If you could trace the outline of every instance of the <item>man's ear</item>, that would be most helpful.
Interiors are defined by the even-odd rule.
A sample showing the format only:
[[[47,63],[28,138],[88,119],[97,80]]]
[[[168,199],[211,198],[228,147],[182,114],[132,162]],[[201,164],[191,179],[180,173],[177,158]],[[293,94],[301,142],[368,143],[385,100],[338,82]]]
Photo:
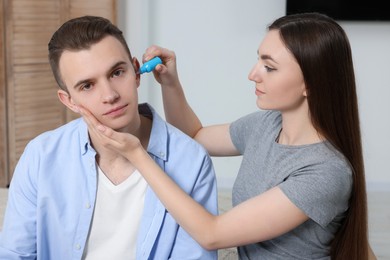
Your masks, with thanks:
[[[79,112],[77,105],[73,102],[73,100],[68,92],[65,91],[61,89],[57,91],[57,93],[58,97],[61,102],[62,103],[71,110],[76,113],[80,113]]]
[[[140,74],[137,72],[139,72],[140,64],[138,60],[136,59],[138,58],[133,57],[132,62],[136,75],[136,79],[137,87],[141,86],[140,85]]]

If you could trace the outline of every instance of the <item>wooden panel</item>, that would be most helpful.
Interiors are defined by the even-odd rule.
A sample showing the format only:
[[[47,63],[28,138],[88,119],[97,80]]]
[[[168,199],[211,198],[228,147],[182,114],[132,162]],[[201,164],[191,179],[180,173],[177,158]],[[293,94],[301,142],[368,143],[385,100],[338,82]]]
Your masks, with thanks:
[[[17,162],[27,143],[34,137],[43,132],[57,127],[61,125],[65,122],[65,112],[63,107],[57,99],[56,92],[57,86],[48,63],[48,57],[47,45],[53,32],[57,29],[61,22],[60,13],[61,4],[60,0],[9,0],[8,8],[9,20],[7,24],[7,61],[7,69],[8,107],[8,128],[9,150],[9,171],[11,175]]]
[[[6,126],[7,126],[6,121],[6,91],[5,72],[5,68],[4,63],[5,65],[4,48],[5,44],[4,40],[5,30],[5,24],[4,19],[5,15],[4,6],[4,0],[0,0],[0,187],[4,187],[8,184],[9,180],[8,171],[8,154],[7,143],[8,143],[7,139]]]
[[[87,0],[83,1],[77,0],[69,0],[70,8],[69,7],[70,13],[70,18],[78,17],[85,15],[92,15],[105,17],[111,21],[115,24],[116,22],[116,1],[114,0],[109,1],[105,0]]]

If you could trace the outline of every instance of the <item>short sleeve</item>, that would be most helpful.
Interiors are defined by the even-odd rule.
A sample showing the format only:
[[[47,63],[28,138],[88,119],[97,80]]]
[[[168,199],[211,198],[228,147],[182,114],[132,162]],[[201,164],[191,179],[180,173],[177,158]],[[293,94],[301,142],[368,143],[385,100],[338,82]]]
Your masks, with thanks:
[[[352,177],[350,168],[344,164],[330,164],[314,165],[310,165],[291,175],[283,182],[279,186],[288,198],[310,218],[319,224],[323,227],[327,226],[335,217],[345,212],[348,208],[348,203],[352,187]]]
[[[278,115],[279,114],[271,111],[258,111],[247,115],[233,122],[230,126],[230,135],[233,143],[240,153],[243,154],[245,150],[246,145],[253,136],[253,132],[255,131],[258,133],[264,132],[265,128],[269,126],[269,122],[273,122]]]

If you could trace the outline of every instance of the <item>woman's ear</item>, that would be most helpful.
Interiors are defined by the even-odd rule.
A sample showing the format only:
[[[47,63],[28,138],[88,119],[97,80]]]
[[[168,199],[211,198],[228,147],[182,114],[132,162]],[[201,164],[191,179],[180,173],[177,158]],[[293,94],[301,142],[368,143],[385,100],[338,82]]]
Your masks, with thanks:
[[[73,102],[73,100],[68,92],[64,90],[61,89],[57,91],[57,93],[58,97],[61,102],[62,103],[71,110],[76,113],[80,113],[79,112],[78,106]]]
[[[135,72],[136,76],[136,79],[137,87],[141,86],[140,85],[140,72],[139,74],[140,65],[139,60],[138,62],[137,58],[133,57],[132,62]]]
[[[307,98],[308,94],[308,90],[305,83],[302,84],[303,94],[302,92],[303,96]]]

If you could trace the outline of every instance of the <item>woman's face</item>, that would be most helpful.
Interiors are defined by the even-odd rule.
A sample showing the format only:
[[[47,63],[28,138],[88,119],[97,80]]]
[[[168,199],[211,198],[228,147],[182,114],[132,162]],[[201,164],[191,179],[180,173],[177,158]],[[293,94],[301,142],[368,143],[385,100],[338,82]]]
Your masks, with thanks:
[[[267,33],[258,50],[258,61],[254,66],[249,74],[248,79],[256,83],[255,93],[257,97],[257,105],[260,109],[271,110],[277,110],[284,112],[293,111],[300,108],[306,100],[306,90],[301,69],[293,56],[281,40],[278,30],[272,30]]]

